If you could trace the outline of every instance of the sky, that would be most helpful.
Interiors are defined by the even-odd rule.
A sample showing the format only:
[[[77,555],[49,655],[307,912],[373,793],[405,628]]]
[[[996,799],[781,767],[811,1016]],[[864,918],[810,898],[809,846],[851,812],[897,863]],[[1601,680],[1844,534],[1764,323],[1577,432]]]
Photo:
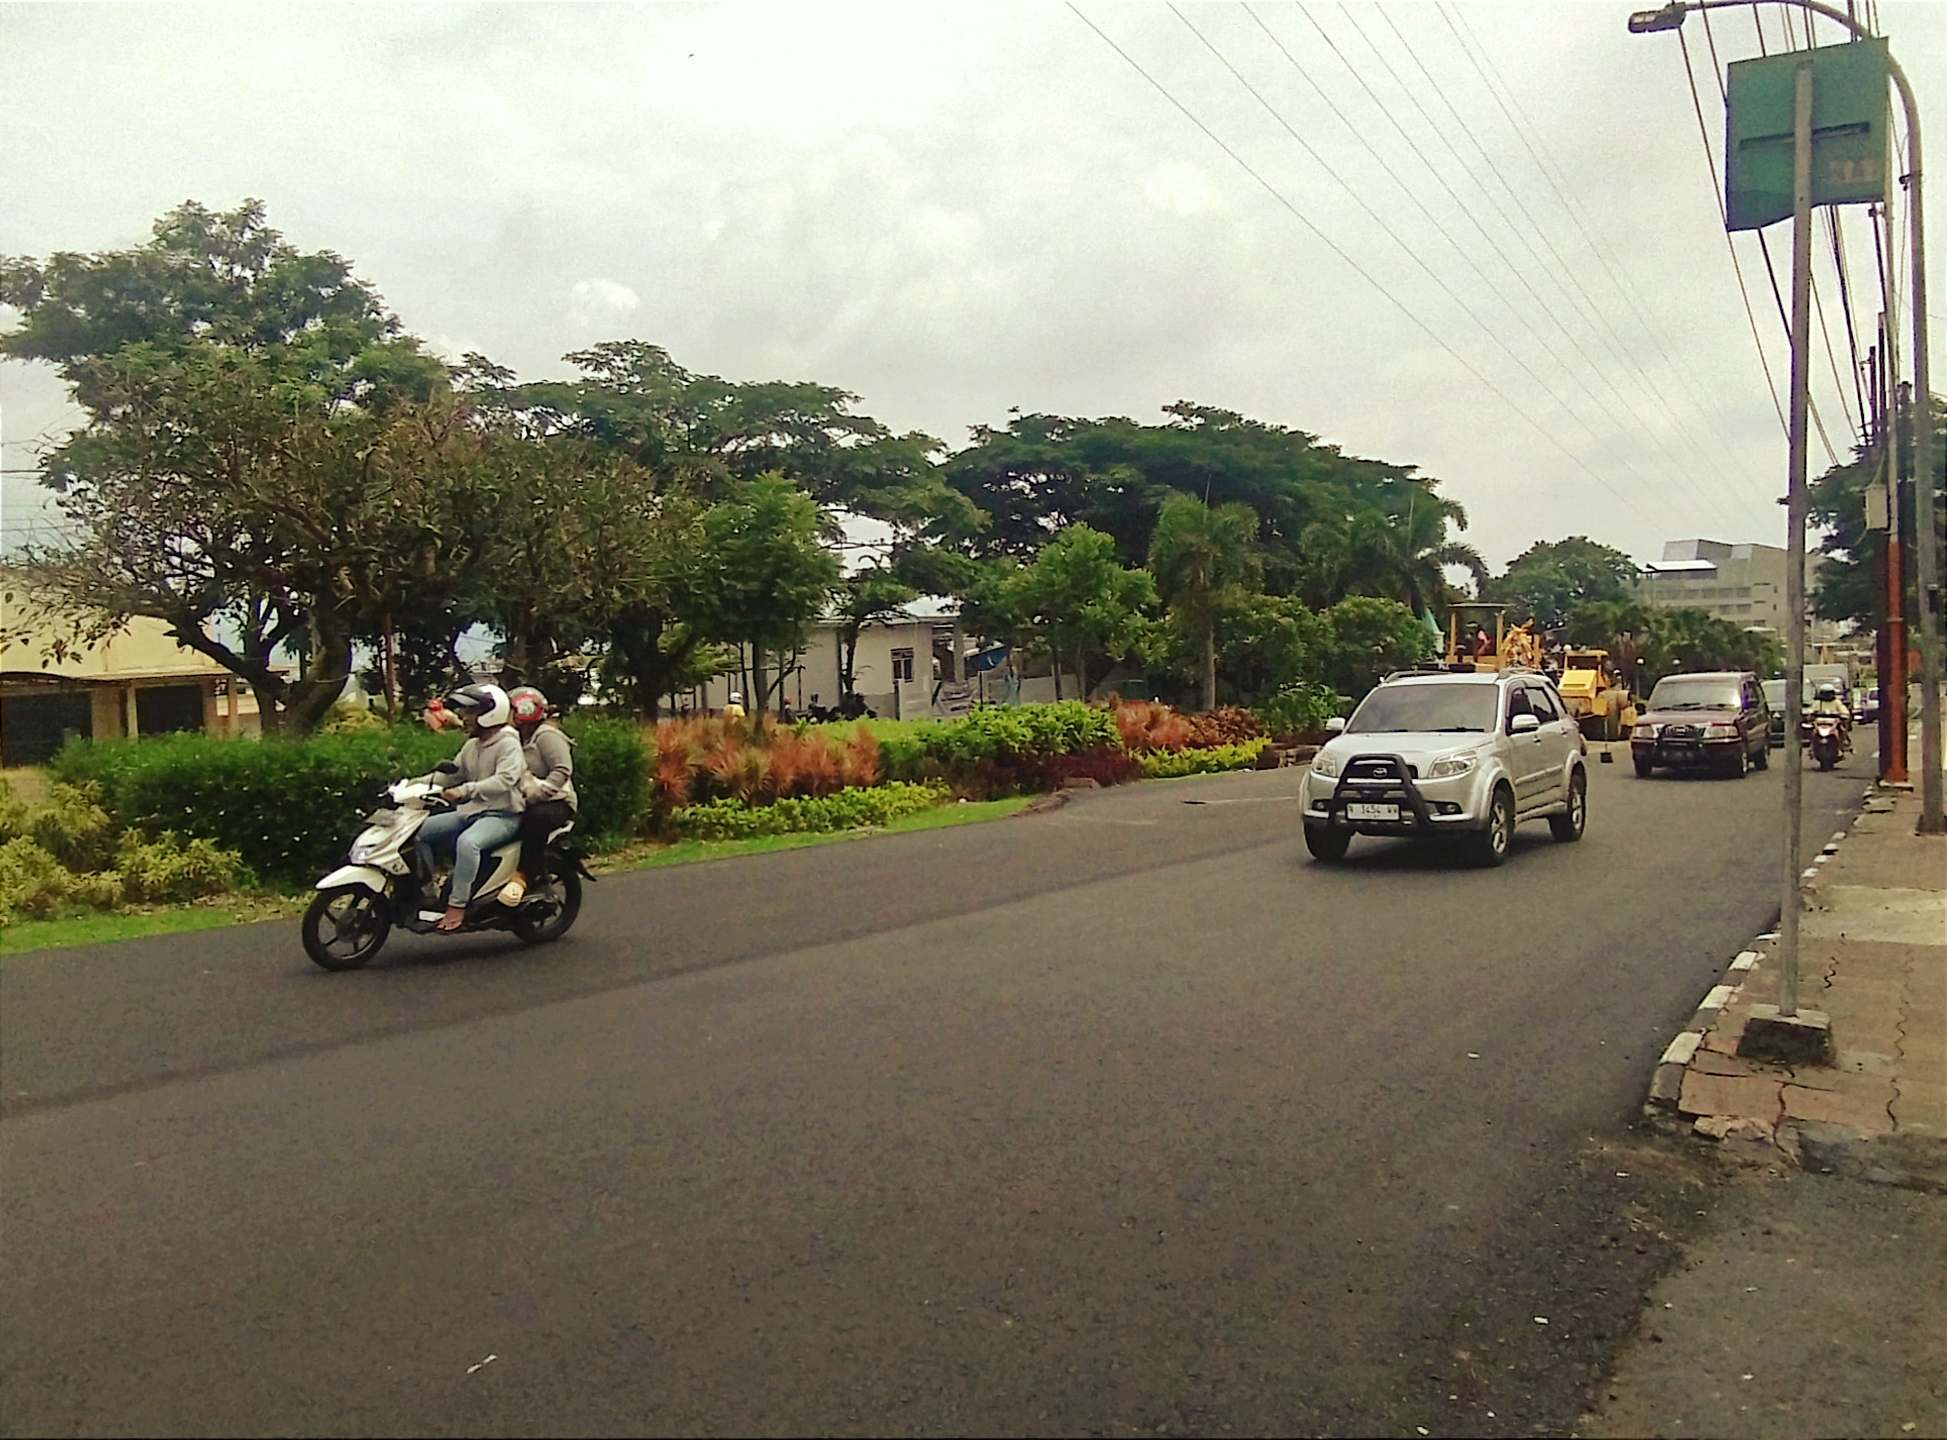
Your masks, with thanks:
[[[1783,397],[1787,345],[1755,236],[1735,237],[1757,335],[1716,209],[1723,118],[1708,42],[1724,63],[1788,45],[1780,5],[1685,25],[1708,141],[1700,133],[1678,36],[1626,34],[1627,4],[1080,4],[350,5],[0,4],[0,253],[38,257],[141,245],[158,215],[189,198],[224,210],[255,196],[292,244],[345,255],[411,331],[451,358],[476,349],[530,379],[568,374],[563,355],[606,339],[651,340],[688,368],[740,380],[812,380],[856,393],[859,411],[957,447],[1019,411],[1162,420],[1161,407],[1185,399],[1302,430],[1353,453],[1416,466],[1469,513],[1468,539],[1498,568],[1535,541],[1580,533],[1649,560],[1675,537],[1784,543],[1785,440],[1760,353]],[[78,418],[47,367],[0,364],[5,530],[17,539],[41,511],[33,457]],[[1834,451],[1845,457],[1857,422],[1851,350],[1829,238],[1819,226],[1813,396]],[[1942,146],[1947,86],[1947,4],[1886,4],[1876,12]],[[1880,294],[1869,219],[1856,206],[1839,213],[1858,348],[1870,344]],[[1789,225],[1766,232],[1780,285],[1788,283]],[[1947,307],[1947,266],[1929,265],[1932,312]],[[1937,180],[1927,219],[1947,247]]]

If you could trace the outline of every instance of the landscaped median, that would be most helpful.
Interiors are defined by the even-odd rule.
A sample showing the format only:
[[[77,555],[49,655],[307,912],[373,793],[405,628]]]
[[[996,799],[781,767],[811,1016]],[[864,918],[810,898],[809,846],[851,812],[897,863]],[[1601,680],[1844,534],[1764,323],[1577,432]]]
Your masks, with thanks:
[[[981,708],[952,720],[780,725],[771,719],[676,718],[652,727],[598,718],[572,719],[583,839],[615,869],[774,849],[850,835],[964,823],[1016,812],[1030,797],[1085,783],[1098,785],[1254,768],[1270,742],[1257,715],[1235,707],[1190,716],[1156,703],[1060,704]],[[44,799],[0,802],[0,952],[188,928],[277,914],[338,860],[391,779],[426,772],[457,749],[457,739],[412,727],[378,727],[293,741],[229,742],[198,735],[69,745],[51,765]]]

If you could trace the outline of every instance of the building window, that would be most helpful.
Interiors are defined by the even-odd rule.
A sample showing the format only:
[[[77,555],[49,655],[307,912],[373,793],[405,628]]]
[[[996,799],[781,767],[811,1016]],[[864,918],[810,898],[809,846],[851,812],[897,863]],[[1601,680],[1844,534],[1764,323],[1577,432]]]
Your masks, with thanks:
[[[896,648],[891,651],[892,677],[896,683],[912,683],[914,679],[914,668],[915,652],[913,648]]]

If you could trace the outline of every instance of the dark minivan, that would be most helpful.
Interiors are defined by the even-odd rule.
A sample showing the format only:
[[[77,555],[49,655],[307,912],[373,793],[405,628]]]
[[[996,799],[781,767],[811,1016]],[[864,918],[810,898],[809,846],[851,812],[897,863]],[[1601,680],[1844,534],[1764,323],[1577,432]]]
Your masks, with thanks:
[[[1770,712],[1757,677],[1749,672],[1711,672],[1670,675],[1658,683],[1630,735],[1636,776],[1647,779],[1656,768],[1707,768],[1740,778],[1751,768],[1767,768]]]

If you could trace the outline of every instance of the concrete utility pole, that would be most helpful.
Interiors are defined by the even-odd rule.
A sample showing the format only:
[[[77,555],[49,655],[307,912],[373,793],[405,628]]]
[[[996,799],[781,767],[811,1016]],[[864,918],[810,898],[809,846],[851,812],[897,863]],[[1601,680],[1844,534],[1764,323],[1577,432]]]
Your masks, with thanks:
[[[1941,707],[1941,552],[1935,494],[1935,468],[1928,340],[1921,126],[1917,102],[1901,66],[1887,53],[1887,69],[1904,106],[1908,137],[1907,194],[1910,244],[1914,406],[1914,556],[1920,613],[1921,687],[1921,833],[1947,833],[1947,816],[1943,815]],[[1755,8],[1762,0],[1672,0],[1660,10],[1632,13],[1627,26],[1632,33],[1646,33],[1679,28],[1690,11],[1738,7]],[[1816,0],[1779,0],[1833,21],[1861,41],[1874,38],[1852,15]]]
[[[1779,1011],[1784,1017],[1796,1017],[1800,915],[1800,864],[1804,770],[1801,725],[1806,618],[1805,557],[1807,514],[1810,336],[1813,69],[1808,58],[1796,71],[1793,117],[1793,245],[1786,579],[1787,641],[1785,702],[1787,739],[1784,784],[1784,857],[1780,933],[1781,958]]]

